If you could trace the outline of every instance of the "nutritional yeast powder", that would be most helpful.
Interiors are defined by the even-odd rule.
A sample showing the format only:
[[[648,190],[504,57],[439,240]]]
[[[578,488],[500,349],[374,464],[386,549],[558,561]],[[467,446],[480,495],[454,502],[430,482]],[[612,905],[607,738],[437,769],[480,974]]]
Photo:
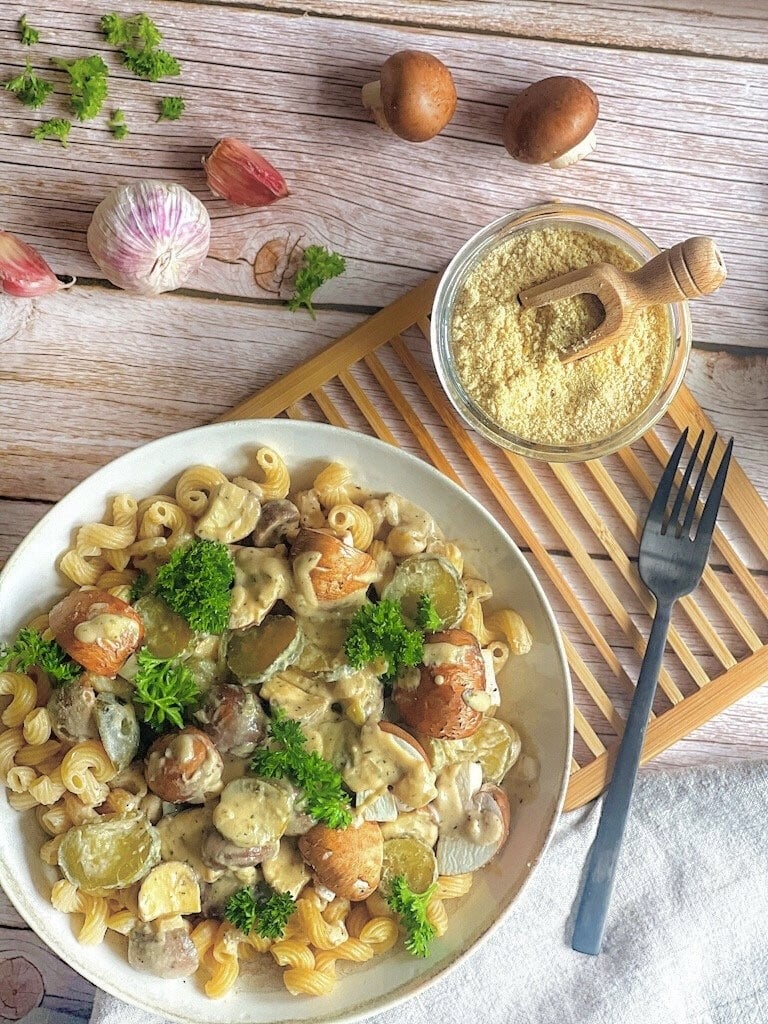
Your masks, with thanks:
[[[640,312],[626,340],[568,365],[559,362],[557,351],[583,339],[602,318],[602,305],[592,296],[577,296],[535,309],[522,309],[517,300],[518,291],[582,266],[606,261],[626,271],[637,268],[638,262],[618,245],[586,231],[561,227],[525,231],[491,251],[469,275],[456,300],[452,324],[452,343],[457,374],[470,397],[502,428],[529,441],[554,445],[589,443],[611,435],[636,417],[650,404],[663,385],[671,355],[671,334],[666,307],[656,306]]]

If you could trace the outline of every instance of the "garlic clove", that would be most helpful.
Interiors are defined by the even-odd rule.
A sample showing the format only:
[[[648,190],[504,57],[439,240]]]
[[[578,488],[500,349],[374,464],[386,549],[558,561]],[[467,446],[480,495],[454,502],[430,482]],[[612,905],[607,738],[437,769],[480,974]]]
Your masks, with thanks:
[[[211,191],[217,196],[239,205],[254,207],[266,206],[290,194],[286,182],[278,170],[255,150],[236,138],[228,137],[219,140],[211,152],[202,162]]]
[[[48,294],[75,284],[75,277],[70,277],[60,281],[36,249],[5,231],[0,231],[0,286],[5,293],[19,297],[33,297]]]

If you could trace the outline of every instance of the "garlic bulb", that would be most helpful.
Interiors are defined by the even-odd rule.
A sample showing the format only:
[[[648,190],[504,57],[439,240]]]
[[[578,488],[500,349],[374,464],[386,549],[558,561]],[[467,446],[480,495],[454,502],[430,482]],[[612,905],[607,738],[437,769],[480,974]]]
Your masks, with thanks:
[[[182,185],[154,180],[140,180],[115,189],[96,207],[87,234],[87,244],[92,257],[110,282],[128,291],[146,295],[153,295],[179,287],[203,262],[208,251],[210,239],[210,218],[203,204]]]

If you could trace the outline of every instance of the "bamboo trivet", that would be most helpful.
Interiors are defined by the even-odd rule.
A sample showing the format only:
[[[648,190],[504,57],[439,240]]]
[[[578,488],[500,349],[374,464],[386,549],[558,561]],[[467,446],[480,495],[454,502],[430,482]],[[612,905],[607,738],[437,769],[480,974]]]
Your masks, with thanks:
[[[223,416],[225,420],[285,415],[351,427],[415,450],[506,520],[549,595],[562,628],[574,686],[575,712],[574,758],[565,809],[578,807],[599,794],[607,784],[648,632],[653,603],[636,571],[637,542],[648,503],[670,447],[667,441],[687,425],[694,436],[702,429],[713,433],[713,426],[686,387],[681,388],[666,417],[636,445],[608,458],[578,465],[535,463],[492,446],[463,426],[439,387],[428,352],[429,314],[438,278],[431,278]],[[645,763],[768,679],[768,597],[759,584],[768,555],[768,509],[736,461],[732,463],[708,568],[696,593],[683,600],[672,627],[653,715],[642,752]]]

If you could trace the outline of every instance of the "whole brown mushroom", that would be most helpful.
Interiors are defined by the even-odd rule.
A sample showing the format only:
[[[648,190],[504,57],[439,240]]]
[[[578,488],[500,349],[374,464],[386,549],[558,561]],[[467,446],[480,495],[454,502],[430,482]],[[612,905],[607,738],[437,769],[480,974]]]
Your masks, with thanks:
[[[599,101],[592,89],[581,80],[568,76],[553,76],[533,84],[514,97],[506,113],[503,124],[503,139],[505,147],[514,158],[524,163],[537,164],[549,163],[553,168],[561,168],[577,162],[592,152],[596,143],[594,129],[599,110]]]
[[[403,50],[391,55],[382,66],[379,80],[365,85],[362,91],[362,104],[370,110],[376,122],[382,129],[391,131],[402,139],[412,142],[424,142],[436,136],[450,121],[455,111],[457,96],[451,72],[441,61],[429,53],[415,50]]]

